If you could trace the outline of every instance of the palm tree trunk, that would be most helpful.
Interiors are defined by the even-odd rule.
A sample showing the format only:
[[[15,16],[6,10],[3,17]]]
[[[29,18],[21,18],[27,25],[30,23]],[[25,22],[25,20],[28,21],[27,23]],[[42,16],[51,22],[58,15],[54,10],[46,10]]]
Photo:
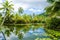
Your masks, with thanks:
[[[4,33],[1,31],[4,37],[4,40],[6,40]]]
[[[5,20],[7,16],[8,15],[5,15],[3,20],[1,24],[1,27],[3,25]],[[4,37],[4,40],[6,40],[4,33],[1,31]]]
[[[7,14],[5,14],[4,18],[1,24],[1,27],[3,25],[5,20],[7,16]]]

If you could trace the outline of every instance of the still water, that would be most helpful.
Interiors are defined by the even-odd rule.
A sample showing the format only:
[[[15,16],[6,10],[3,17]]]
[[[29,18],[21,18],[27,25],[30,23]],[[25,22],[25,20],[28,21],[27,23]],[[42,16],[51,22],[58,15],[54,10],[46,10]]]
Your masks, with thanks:
[[[49,40],[47,39],[53,40],[49,38],[51,37],[46,33],[46,32],[43,27],[42,27],[38,25],[19,25],[17,26],[7,26],[3,28],[4,30],[3,29],[5,36],[6,40]]]

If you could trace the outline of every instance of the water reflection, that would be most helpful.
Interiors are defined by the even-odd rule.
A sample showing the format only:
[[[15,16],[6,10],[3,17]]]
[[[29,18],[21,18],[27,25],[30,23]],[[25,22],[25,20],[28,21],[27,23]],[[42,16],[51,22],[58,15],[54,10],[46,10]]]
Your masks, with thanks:
[[[7,40],[35,40],[37,38],[49,38],[49,37],[46,33],[43,27],[40,26],[42,25],[17,25],[13,26],[15,25],[9,25],[11,26],[6,26],[2,27],[1,31],[2,29],[4,33],[7,39]],[[8,36],[6,36],[6,35],[7,35]],[[9,38],[7,38],[7,37],[8,37]]]
[[[3,38],[5,38],[3,34],[1,32],[0,35],[0,40],[6,40]]]

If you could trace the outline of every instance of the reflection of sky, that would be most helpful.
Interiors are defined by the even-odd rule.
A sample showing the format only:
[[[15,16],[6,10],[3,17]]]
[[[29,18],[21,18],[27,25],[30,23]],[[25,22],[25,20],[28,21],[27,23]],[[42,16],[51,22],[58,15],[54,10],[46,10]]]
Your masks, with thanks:
[[[44,29],[42,28],[38,28],[40,29],[36,29],[34,30],[30,29],[28,32],[23,35],[24,36],[23,39],[27,38],[31,38],[42,37],[48,37],[43,34],[46,34]],[[10,37],[11,38],[7,37],[6,36],[7,40],[18,40],[18,36],[17,36],[13,33],[11,33]],[[2,35],[0,32],[0,37],[1,39]],[[22,31],[22,33],[23,33],[23,32]]]
[[[37,37],[35,36],[41,37],[39,36],[43,37],[42,36],[45,32],[43,28],[38,28],[40,29],[37,29],[33,31],[32,29],[28,31],[28,32],[23,35],[24,37],[23,36],[24,40],[26,38],[28,38],[32,36],[34,38],[33,36]],[[6,39],[9,40],[7,39],[12,40],[18,40],[18,37],[13,33],[11,33],[10,38]]]
[[[46,34],[44,29],[42,28],[38,28],[40,29],[33,30],[35,31],[31,30],[25,34],[23,40],[33,40],[37,38],[48,38],[48,36]]]
[[[7,1],[12,1],[13,5],[14,3],[14,8],[16,12],[18,8],[21,7],[24,9],[24,13],[25,13],[29,14],[34,13],[38,14],[43,12],[45,7],[49,4],[45,1],[47,0],[9,0]],[[0,3],[3,1],[5,0],[0,0]]]
[[[24,37],[29,37],[29,36],[34,35],[41,35],[45,34],[45,32],[43,28],[38,28],[40,29],[33,30],[35,31],[31,30],[24,35]],[[28,36],[27,36],[27,35],[28,35]]]
[[[6,36],[6,40],[18,40],[18,37],[13,33],[11,33],[10,37]]]
[[[0,40],[4,40],[4,37],[2,33],[0,33]]]

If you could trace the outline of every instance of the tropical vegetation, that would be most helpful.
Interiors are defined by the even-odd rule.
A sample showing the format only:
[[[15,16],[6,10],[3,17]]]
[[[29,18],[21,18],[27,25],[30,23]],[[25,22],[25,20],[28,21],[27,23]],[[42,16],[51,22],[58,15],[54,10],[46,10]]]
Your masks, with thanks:
[[[60,38],[60,32],[59,32],[60,31],[60,0],[56,1],[56,0],[47,0],[47,2],[49,2],[50,4],[48,7],[45,8],[45,12],[43,13],[35,15],[33,14],[33,16],[27,14],[23,14],[24,13],[24,9],[22,7],[19,8],[17,12],[14,12],[14,8],[13,7],[14,5],[13,4],[10,4],[10,2],[6,1],[2,3],[2,5],[3,7],[0,8],[0,10],[2,10],[2,12],[0,12],[0,24],[2,27],[7,28],[5,29],[5,32],[7,34],[7,36],[9,36],[10,32],[13,32],[14,28],[13,26],[15,26],[16,28],[15,29],[17,30],[14,33],[17,35],[18,35],[18,38],[20,38],[21,39],[23,36],[22,36],[22,33],[19,34],[19,30],[21,30],[21,28],[24,29],[24,32],[27,32],[30,29],[30,27],[28,27],[28,25],[27,26],[22,24],[36,24],[36,23],[39,23],[39,26],[41,23],[42,25],[48,34],[51,36],[52,39],[57,40]],[[40,40],[38,37],[36,40]],[[1,30],[1,27],[0,27],[0,30]],[[45,39],[42,39],[42,40],[45,40]],[[25,26],[24,28],[22,27]],[[23,26],[20,25],[23,25]],[[47,40],[49,39],[50,40],[49,38]],[[3,14],[5,14],[3,15]],[[10,26],[12,26],[10,27]],[[17,27],[17,26],[19,26]],[[27,30],[25,31],[25,30]],[[22,15],[21,15],[22,14]],[[30,25],[31,26],[31,25]],[[4,26],[5,26],[5,27]],[[19,27],[19,28],[18,28]],[[37,27],[36,27],[37,28]],[[25,29],[24,28],[25,28]]]

